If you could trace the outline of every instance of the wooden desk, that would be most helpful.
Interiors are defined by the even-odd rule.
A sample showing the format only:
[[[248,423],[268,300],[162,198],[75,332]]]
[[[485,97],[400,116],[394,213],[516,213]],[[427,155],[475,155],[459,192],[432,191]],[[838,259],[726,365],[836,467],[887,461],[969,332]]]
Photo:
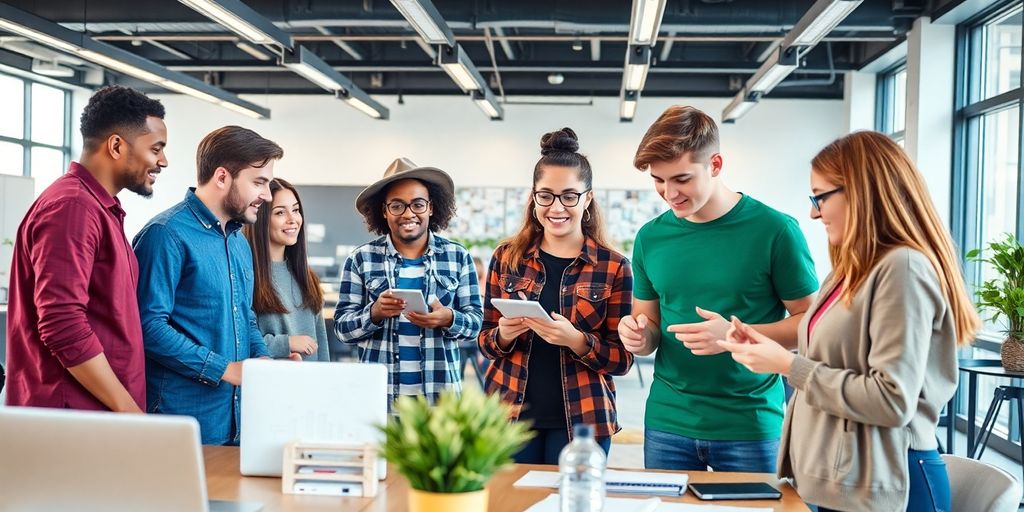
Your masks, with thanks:
[[[242,477],[239,472],[239,450],[235,447],[223,447],[203,446],[209,499],[240,501],[257,501],[263,504],[265,512],[315,511],[324,510],[339,511],[406,512],[408,482],[391,469],[376,498],[348,498],[282,494],[280,478]],[[488,512],[521,512],[551,494],[554,490],[539,488],[514,488],[513,483],[530,470],[558,470],[551,466],[517,465],[494,476],[488,487],[490,491]],[[720,504],[756,507],[770,507],[779,512],[804,512],[809,510],[792,487],[785,484],[779,485],[774,475],[753,473],[733,473],[689,472],[691,482],[738,482],[763,481],[775,484],[784,492],[782,500],[716,502]],[[677,498],[660,498],[665,501],[692,503],[712,503],[699,501],[688,492],[684,496]]]

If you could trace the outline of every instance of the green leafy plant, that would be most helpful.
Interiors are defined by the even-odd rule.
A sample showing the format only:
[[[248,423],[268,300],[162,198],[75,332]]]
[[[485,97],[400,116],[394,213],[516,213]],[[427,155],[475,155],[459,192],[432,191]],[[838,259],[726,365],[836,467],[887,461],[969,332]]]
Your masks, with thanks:
[[[412,488],[423,491],[446,493],[462,493],[482,490],[487,482],[495,472],[512,463],[512,456],[533,436],[528,423],[508,421],[509,407],[501,402],[497,395],[485,396],[478,390],[469,387],[461,395],[451,390],[444,391],[432,408],[423,397],[400,396],[395,406],[398,416],[390,418],[386,425],[377,427],[386,436],[381,451],[386,460],[397,467],[399,473],[406,477]]]
[[[1005,316],[1008,324],[1007,334],[1011,339],[1020,340],[1024,334],[1024,248],[1013,235],[1007,234],[1003,240],[990,242],[984,253],[978,249],[971,250],[966,255],[968,260],[989,264],[1001,278],[985,281],[977,291],[977,305],[979,309],[993,311],[990,321],[996,321],[1001,316]]]

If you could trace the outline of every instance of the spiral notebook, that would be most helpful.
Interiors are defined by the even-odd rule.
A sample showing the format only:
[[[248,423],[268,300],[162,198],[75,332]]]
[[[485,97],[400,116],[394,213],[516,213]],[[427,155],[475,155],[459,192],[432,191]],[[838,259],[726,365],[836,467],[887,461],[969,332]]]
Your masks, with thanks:
[[[661,496],[680,496],[685,492],[688,479],[686,474],[607,470],[605,474],[606,493]],[[535,487],[558,488],[560,480],[560,473],[548,471],[530,471],[515,483],[513,487]]]

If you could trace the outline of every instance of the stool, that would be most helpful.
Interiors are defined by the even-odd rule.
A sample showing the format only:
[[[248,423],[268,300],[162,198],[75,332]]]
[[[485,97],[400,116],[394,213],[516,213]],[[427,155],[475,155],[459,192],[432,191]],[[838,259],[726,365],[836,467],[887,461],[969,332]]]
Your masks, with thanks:
[[[980,460],[996,422],[997,417],[1003,401],[1017,400],[1019,431],[1024,435],[1024,388],[1013,386],[1000,386],[995,389],[994,395],[974,446],[975,454],[968,454],[970,458]],[[1022,460],[1024,460],[1024,442],[1022,442],[1021,449]],[[1024,476],[1024,466],[1022,466],[1022,476]]]

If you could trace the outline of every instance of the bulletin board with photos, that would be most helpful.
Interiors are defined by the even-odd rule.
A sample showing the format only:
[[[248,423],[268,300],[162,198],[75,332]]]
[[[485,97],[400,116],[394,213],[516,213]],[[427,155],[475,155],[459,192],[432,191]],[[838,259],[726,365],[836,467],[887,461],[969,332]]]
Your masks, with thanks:
[[[468,246],[474,254],[489,253],[500,240],[514,233],[522,225],[524,209],[529,198],[530,189],[526,187],[461,187],[456,190],[457,215],[451,220],[446,235]],[[600,189],[594,191],[594,197],[602,211],[610,240],[629,256],[636,232],[648,221],[665,211],[667,207],[654,190],[616,189]]]

